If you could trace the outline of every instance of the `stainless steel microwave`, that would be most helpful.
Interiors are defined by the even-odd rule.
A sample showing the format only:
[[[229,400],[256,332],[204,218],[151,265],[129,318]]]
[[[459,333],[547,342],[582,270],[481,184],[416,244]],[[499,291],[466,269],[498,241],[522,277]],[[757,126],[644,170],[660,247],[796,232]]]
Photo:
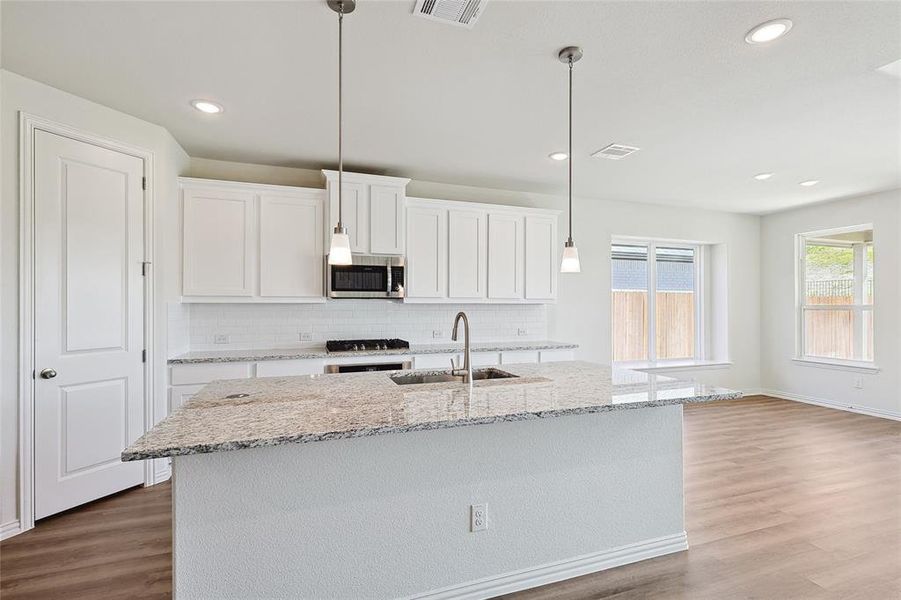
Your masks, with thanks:
[[[327,283],[329,298],[404,298],[404,257],[389,257],[365,255],[352,255],[352,265],[328,265],[327,274]]]

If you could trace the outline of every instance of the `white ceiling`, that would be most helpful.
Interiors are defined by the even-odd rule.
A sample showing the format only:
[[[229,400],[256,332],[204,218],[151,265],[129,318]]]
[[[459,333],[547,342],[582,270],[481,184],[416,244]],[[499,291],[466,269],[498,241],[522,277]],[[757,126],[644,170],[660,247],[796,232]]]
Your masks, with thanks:
[[[357,10],[345,19],[345,168],[467,185],[558,193],[566,190],[566,165],[546,157],[566,146],[566,67],[556,59],[560,46],[581,44],[586,56],[575,67],[575,191],[577,195],[757,213],[901,186],[901,80],[875,70],[901,57],[901,2],[511,2],[491,0],[473,31],[412,17],[413,1],[359,0]],[[193,157],[315,168],[336,166],[337,18],[323,2],[24,2],[2,1],[2,67],[166,127]],[[787,36],[766,46],[745,44],[745,32],[758,23],[777,17],[791,17],[795,26]],[[589,158],[590,153],[612,142],[638,146],[641,151],[621,161]],[[192,98],[212,98],[226,106],[222,116],[203,116],[188,105]],[[776,172],[768,182],[754,181],[753,174]],[[796,184],[809,178],[822,181],[810,189]]]

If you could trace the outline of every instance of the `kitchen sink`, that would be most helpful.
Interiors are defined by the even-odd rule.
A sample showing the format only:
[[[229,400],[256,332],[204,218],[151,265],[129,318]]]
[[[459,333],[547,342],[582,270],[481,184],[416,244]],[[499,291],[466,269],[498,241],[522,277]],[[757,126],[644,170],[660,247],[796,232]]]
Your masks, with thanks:
[[[394,375],[390,377],[397,385],[423,384],[430,383],[457,382],[463,382],[464,374],[456,375],[448,371],[439,371],[435,372],[404,374]],[[477,381],[482,380],[514,378],[519,376],[495,368],[473,369],[473,379]]]

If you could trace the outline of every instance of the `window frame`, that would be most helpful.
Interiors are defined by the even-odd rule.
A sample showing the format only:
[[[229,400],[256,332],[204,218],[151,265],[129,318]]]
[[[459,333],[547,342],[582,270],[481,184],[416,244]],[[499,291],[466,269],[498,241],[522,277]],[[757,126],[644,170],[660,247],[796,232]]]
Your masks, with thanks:
[[[865,298],[867,247],[875,247],[875,229],[871,223],[800,233],[795,236],[796,269],[795,276],[795,311],[796,327],[795,354],[793,361],[818,366],[841,368],[857,368],[865,370],[876,370],[875,317],[876,300],[875,253],[874,249],[874,266],[872,304],[864,304]],[[851,304],[807,304],[807,267],[806,256],[807,244],[812,241],[817,245],[840,247],[851,247],[854,253],[853,260],[853,277],[852,292],[855,301]],[[805,316],[808,311],[828,311],[830,310],[849,310],[852,314],[852,344],[858,356],[865,356],[868,341],[863,323],[864,313],[869,312],[873,324],[874,338],[872,358],[841,359],[808,354],[806,347],[806,321]],[[836,240],[823,239],[831,235],[869,231],[873,233],[871,242],[844,243]]]
[[[706,361],[707,348],[706,339],[706,287],[704,263],[706,259],[705,244],[661,239],[622,237],[613,236],[610,245],[612,266],[612,247],[618,245],[643,246],[647,248],[647,304],[648,336],[647,359],[635,361],[612,361],[616,366],[627,367],[674,367]],[[658,247],[693,250],[693,290],[695,302],[694,313],[694,351],[692,357],[658,359],[656,353],[656,324],[657,260],[656,252]],[[611,322],[610,334],[611,346],[611,357],[615,355],[612,321],[613,300],[612,271],[610,276]]]

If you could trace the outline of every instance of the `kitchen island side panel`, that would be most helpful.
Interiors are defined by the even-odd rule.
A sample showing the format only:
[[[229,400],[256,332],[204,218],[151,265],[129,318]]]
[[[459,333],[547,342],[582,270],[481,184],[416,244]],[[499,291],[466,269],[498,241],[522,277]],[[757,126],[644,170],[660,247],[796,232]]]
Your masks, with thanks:
[[[682,466],[682,407],[677,405],[388,435],[174,457],[174,587],[176,598],[351,598],[356,599],[405,597],[684,532]],[[470,504],[488,503],[488,530],[470,533]]]

